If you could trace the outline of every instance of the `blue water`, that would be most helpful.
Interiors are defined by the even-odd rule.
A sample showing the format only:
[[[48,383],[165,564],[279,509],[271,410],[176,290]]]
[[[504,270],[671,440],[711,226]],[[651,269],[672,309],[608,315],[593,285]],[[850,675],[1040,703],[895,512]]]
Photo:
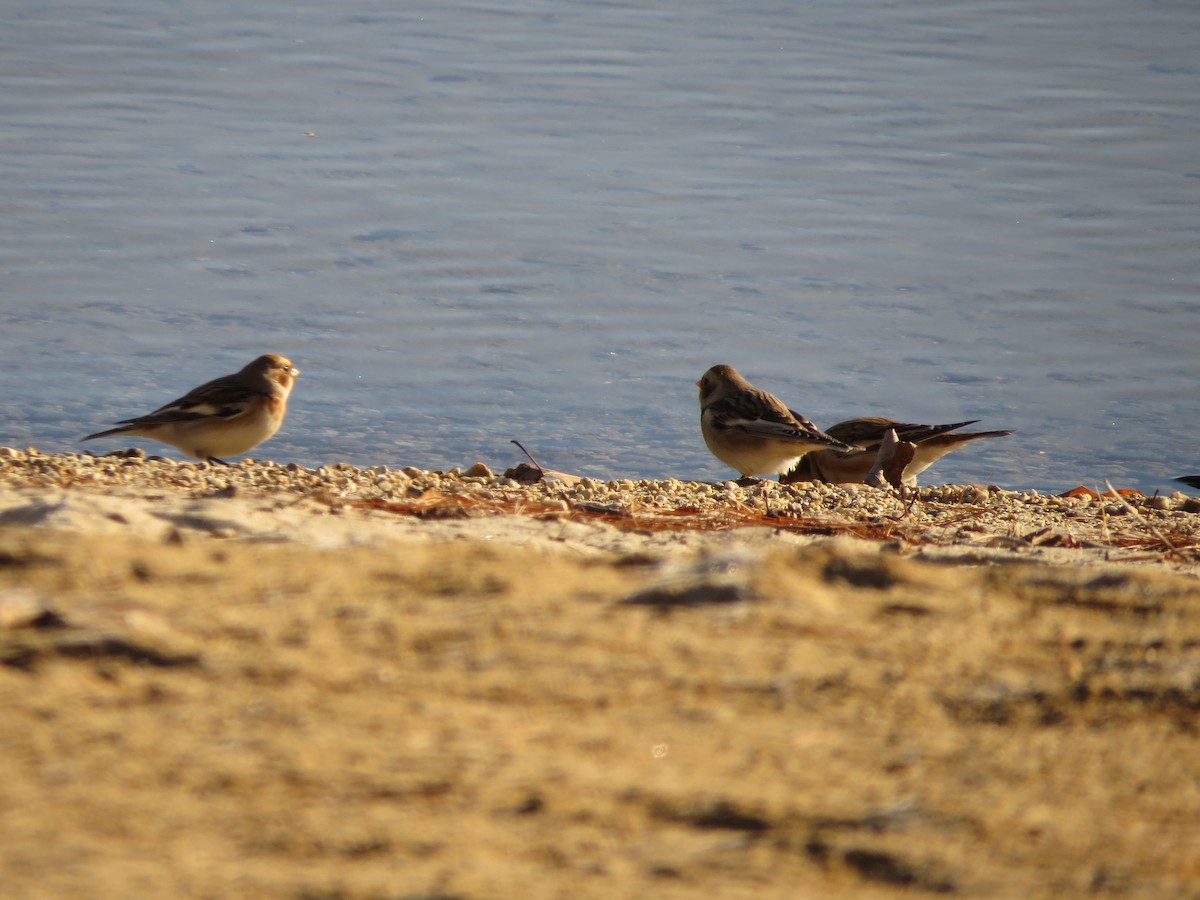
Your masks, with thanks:
[[[123,443],[77,444],[78,436],[146,411],[267,351],[289,354],[303,371],[283,431],[253,455],[313,465],[329,461],[447,468],[483,460],[500,469],[517,461],[517,437],[547,466],[603,477],[724,478],[730,474],[701,443],[694,381],[711,363],[727,362],[823,426],[862,413],[938,423],[980,417],[980,427],[1020,429],[1017,437],[977,444],[940,462],[924,479],[1058,490],[1104,480],[1150,492],[1200,468],[1191,426],[1200,416],[1200,7],[1188,2],[786,2],[736,7],[724,2],[459,4],[187,3],[15,0],[0,15],[0,444],[105,451]]]

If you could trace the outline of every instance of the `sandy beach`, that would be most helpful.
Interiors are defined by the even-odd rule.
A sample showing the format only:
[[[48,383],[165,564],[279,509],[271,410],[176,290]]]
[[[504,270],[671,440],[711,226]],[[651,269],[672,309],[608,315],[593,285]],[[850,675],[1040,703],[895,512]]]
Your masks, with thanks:
[[[484,898],[489,897],[884,897],[903,892],[1005,897],[1200,895],[1200,756],[1195,752],[1200,676],[1200,502],[1190,496],[1048,496],[976,485],[923,488],[914,499],[863,486],[608,481],[558,475],[530,485],[480,464],[447,473],[241,461],[227,468],[126,454],[95,457],[0,448],[0,753],[7,776],[0,785],[0,868],[6,897]]]

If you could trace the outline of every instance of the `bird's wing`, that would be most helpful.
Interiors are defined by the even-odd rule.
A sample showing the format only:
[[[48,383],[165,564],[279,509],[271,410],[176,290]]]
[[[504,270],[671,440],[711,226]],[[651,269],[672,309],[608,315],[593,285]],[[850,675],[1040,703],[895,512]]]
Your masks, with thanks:
[[[828,428],[826,433],[846,443],[866,447],[878,445],[884,438],[888,430],[894,430],[899,441],[916,443],[973,424],[979,420],[974,420],[938,425],[928,425],[916,423],[903,423],[880,417],[863,417],[844,421]]]
[[[760,437],[811,444],[816,443],[838,448],[845,447],[843,443],[821,432],[811,421],[781,406],[777,408],[772,404],[739,405],[729,404],[713,411],[714,424],[721,428],[734,429]]]
[[[248,386],[234,376],[227,376],[209,382],[150,413],[133,419],[121,420],[121,424],[149,425],[173,423],[209,418],[230,418],[243,412],[258,398],[264,396],[262,392]]]

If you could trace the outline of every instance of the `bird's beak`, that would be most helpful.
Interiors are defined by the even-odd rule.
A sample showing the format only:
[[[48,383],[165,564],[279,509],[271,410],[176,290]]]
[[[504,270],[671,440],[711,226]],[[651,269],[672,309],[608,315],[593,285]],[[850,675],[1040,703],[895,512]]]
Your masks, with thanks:
[[[701,386],[701,381],[699,380],[694,383],[697,388],[700,388]]]

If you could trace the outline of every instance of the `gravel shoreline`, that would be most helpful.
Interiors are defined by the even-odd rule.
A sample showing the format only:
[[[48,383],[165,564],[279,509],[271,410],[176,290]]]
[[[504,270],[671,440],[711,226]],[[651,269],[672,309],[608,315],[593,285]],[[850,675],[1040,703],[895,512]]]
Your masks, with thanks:
[[[727,541],[744,528],[791,536],[850,536],[926,552],[937,549],[1041,558],[1057,562],[1150,562],[1189,572],[1200,571],[1200,499],[1179,492],[1169,496],[1098,496],[1078,489],[1069,497],[975,485],[930,486],[902,500],[895,493],[863,485],[800,484],[629,480],[604,481],[552,472],[531,485],[480,464],[447,472],[334,464],[313,469],[246,458],[226,467],[147,456],[138,449],[97,456],[86,454],[44,454],[36,449],[0,448],[0,487],[23,496],[48,491],[184,501],[242,498],[280,509],[300,504],[327,514],[414,520],[421,523],[486,519],[494,532],[500,516],[512,522],[574,522],[614,529],[633,539],[673,534],[722,535]],[[22,521],[20,517],[0,512],[0,521]]]

